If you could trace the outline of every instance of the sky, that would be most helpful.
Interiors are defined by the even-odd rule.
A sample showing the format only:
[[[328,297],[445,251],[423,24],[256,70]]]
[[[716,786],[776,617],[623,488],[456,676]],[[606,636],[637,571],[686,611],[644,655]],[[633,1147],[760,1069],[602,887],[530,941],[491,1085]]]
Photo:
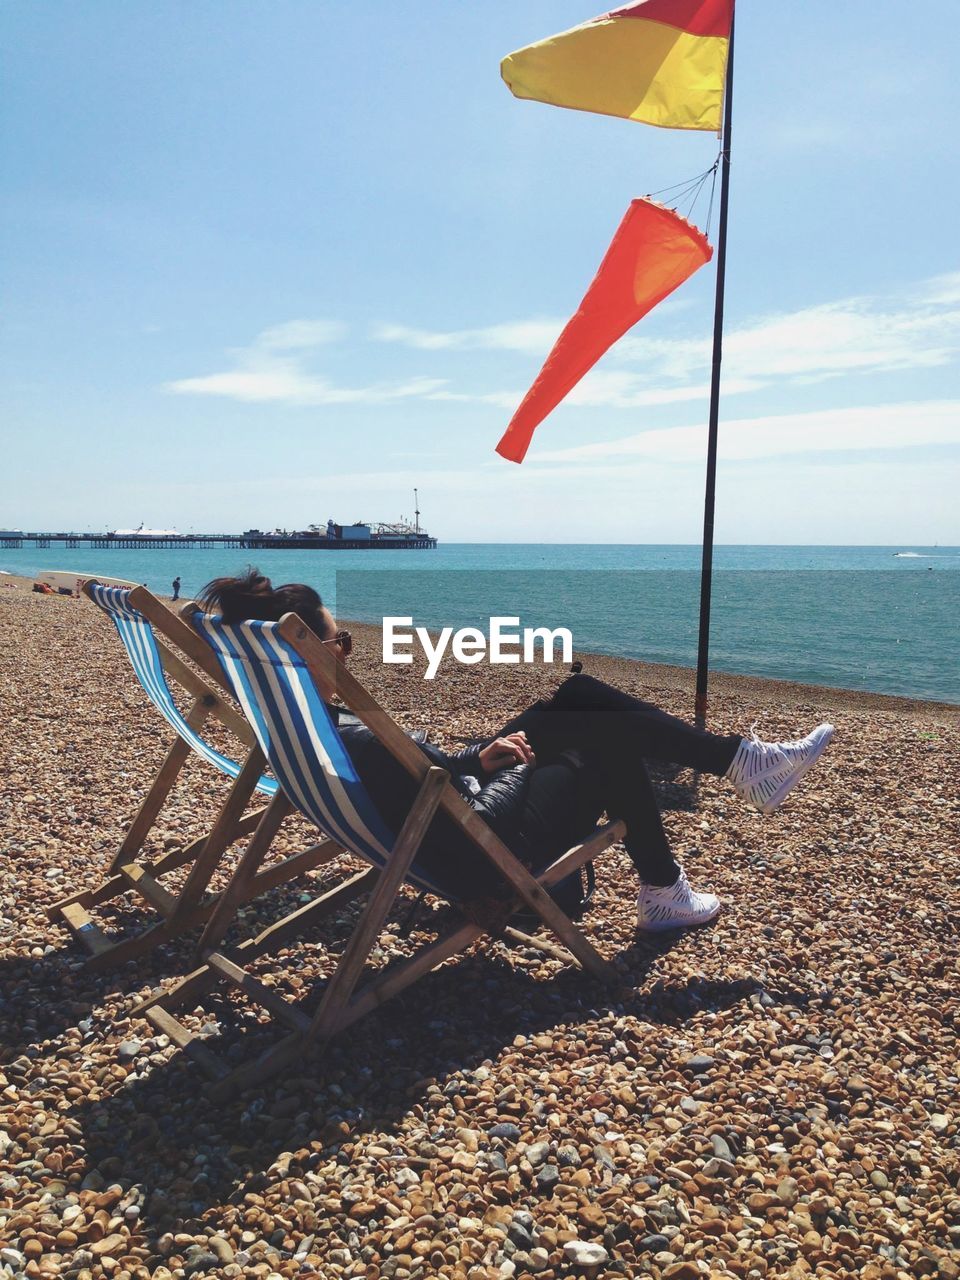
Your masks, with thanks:
[[[707,266],[622,340],[541,427],[522,467],[499,459],[493,448],[567,317],[574,311],[631,199],[689,179],[714,164],[718,139],[515,100],[499,79],[502,55],[601,12],[580,0],[487,0],[482,4],[398,0],[205,0],[205,4],[7,0],[0,12],[4,109],[0,127],[0,248],[4,321],[0,346],[4,439],[0,463],[0,527],[85,530],[135,526],[228,531],[410,516],[418,486],[423,525],[444,541],[699,542],[715,268]],[[717,542],[960,545],[960,256],[956,238],[958,90],[951,3],[925,0],[922,22],[891,0],[738,0]]]

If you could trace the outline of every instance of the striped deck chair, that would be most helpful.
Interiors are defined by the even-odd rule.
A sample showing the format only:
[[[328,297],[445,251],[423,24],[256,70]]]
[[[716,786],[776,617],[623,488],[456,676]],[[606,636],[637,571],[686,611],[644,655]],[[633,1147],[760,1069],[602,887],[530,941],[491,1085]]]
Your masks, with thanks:
[[[88,581],[82,591],[112,620],[143,691],[177,735],[100,884],[72,894],[47,909],[50,920],[63,922],[89,953],[88,966],[98,970],[135,958],[181,932],[207,922],[217,902],[202,899],[223,854],[233,842],[252,832],[252,841],[264,854],[291,806],[281,794],[275,779],[262,772],[265,761],[251,726],[228,699],[229,688],[218,663],[196,633],[145,588],[119,588]],[[230,778],[232,785],[213,827],[201,836],[147,864],[136,859],[191,752]],[[134,890],[159,916],[141,932],[118,940],[106,934],[90,915],[90,910]],[[276,864],[248,883],[245,901],[335,856],[340,850],[326,842]],[[200,732],[209,716],[217,718],[247,750],[242,764],[217,750]],[[193,863],[178,894],[160,883],[160,876]],[[177,683],[193,701],[185,714],[177,707],[168,680]],[[247,805],[257,791],[271,802],[265,807],[246,814]],[[209,676],[206,680],[165,641],[170,641]]]
[[[534,878],[454,788],[445,770],[436,767],[297,616],[289,613],[279,623],[251,622],[228,625],[197,610],[188,618],[213,649],[288,800],[324,833],[370,866],[232,950],[208,952],[205,964],[167,990],[156,993],[137,1010],[196,1059],[212,1078],[211,1095],[221,1098],[266,1078],[299,1058],[488,932],[534,945],[566,960],[573,956],[598,979],[616,981],[616,974],[546,891],[624,836],[623,823],[609,822]],[[412,957],[360,982],[369,955],[404,882],[449,898],[416,865],[417,850],[438,808],[446,812],[502,874],[515,893],[494,922],[462,903],[452,927]],[[315,1013],[309,1014],[243,967],[369,889],[369,897],[332,977],[327,981]],[[170,1012],[185,1005],[191,1007],[222,980],[240,989],[290,1030],[267,1052],[232,1070]],[[326,705],[336,696],[360,718],[420,786],[400,832],[388,832],[350,761]],[[560,939],[563,948],[505,927],[507,918],[521,902]],[[205,944],[219,943],[232,908],[225,897],[207,926]],[[243,892],[243,876],[256,874],[257,854],[248,850],[233,882],[233,892]]]

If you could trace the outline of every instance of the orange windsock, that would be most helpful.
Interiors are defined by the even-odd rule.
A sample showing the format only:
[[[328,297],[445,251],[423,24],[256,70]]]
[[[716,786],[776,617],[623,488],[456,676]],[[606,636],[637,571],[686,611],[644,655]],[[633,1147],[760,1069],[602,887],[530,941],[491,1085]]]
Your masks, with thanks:
[[[643,198],[632,201],[581,304],[558,338],[538,376],[518,408],[496,449],[505,459],[522,462],[537,426],[623,334],[710,259],[713,251],[702,232],[671,209]]]

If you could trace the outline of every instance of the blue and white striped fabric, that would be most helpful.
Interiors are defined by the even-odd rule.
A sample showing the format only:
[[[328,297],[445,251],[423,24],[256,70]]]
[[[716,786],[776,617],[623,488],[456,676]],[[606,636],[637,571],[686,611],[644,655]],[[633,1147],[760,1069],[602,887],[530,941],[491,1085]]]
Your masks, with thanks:
[[[220,618],[196,613],[192,623],[217,654],[234,694],[251,724],[286,797],[326,835],[375,866],[384,866],[396,839],[386,827],[358,775],[330,715],[301,656],[280,636],[277,623],[254,621],[226,625]],[[414,870],[408,878],[420,887],[440,892],[434,885]]]
[[[93,600],[112,620],[128,655],[135,673],[145,692],[161,714],[179,735],[198,755],[228,776],[235,779],[240,773],[240,764],[217,751],[187,723],[175,703],[166,680],[160,656],[149,620],[129,603],[130,589],[91,583],[90,590]],[[257,784],[257,790],[266,796],[274,796],[279,788],[274,778],[263,775]]]

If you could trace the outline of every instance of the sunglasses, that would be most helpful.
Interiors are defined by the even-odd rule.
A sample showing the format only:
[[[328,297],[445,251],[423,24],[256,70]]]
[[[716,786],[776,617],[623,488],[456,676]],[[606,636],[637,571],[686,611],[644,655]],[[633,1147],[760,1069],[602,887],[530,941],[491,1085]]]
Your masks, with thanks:
[[[349,656],[352,650],[352,636],[350,632],[346,630],[339,630],[333,638],[327,639],[320,642],[323,644],[339,644],[344,656]]]

